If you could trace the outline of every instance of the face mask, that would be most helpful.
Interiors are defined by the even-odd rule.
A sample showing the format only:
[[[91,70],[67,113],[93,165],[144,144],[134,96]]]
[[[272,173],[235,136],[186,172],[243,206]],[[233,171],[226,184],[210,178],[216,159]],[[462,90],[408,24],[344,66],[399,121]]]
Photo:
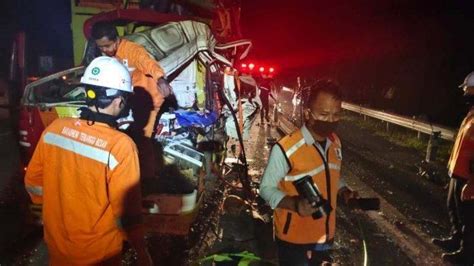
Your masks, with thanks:
[[[312,130],[317,134],[323,137],[327,137],[330,136],[331,133],[335,132],[336,129],[338,125],[338,122],[330,122],[318,120],[314,120],[312,125],[311,126]]]

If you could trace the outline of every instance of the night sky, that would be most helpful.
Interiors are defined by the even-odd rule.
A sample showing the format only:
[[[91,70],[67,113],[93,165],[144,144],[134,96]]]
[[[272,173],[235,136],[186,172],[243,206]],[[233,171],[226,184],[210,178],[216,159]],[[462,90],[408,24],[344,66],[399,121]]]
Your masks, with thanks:
[[[421,115],[435,122],[457,126],[466,110],[460,91],[457,87],[468,73],[474,70],[474,55],[473,42],[474,22],[471,12],[474,6],[472,1],[388,1],[384,0],[372,1],[280,1],[260,0],[258,1],[244,1],[242,22],[246,35],[251,36],[255,45],[254,54],[256,59],[277,65],[286,83],[294,84],[296,75],[312,78],[330,77],[338,80],[346,91],[346,97],[349,101],[367,103],[373,106],[409,115]],[[387,103],[381,99],[384,91],[390,87],[397,87],[393,103]]]
[[[296,76],[300,75],[308,80],[326,77],[337,79],[344,88],[347,101],[367,103],[372,106],[410,115],[423,115],[431,120],[456,127],[465,113],[460,90],[456,88],[468,73],[474,69],[474,53],[473,42],[474,22],[472,12],[474,4],[467,1],[350,0],[336,0],[332,1],[304,0],[285,1],[275,0],[243,0],[241,23],[245,37],[253,40],[252,60],[276,66],[281,83],[294,86]],[[19,0],[15,1],[1,1],[0,7],[3,14],[0,18],[2,38],[1,59],[4,63],[8,35],[13,29],[26,28],[30,41],[35,44],[29,47],[30,54],[54,55],[58,69],[72,66],[72,45],[71,41],[69,0]],[[384,91],[390,87],[396,87],[395,99],[391,102],[381,101]]]

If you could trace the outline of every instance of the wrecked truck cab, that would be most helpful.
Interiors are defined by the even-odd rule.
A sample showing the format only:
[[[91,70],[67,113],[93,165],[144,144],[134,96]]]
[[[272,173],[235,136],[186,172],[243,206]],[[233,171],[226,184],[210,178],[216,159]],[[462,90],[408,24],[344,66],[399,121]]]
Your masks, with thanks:
[[[81,66],[56,73],[37,80],[27,85],[24,90],[20,105],[19,125],[19,140],[21,159],[22,164],[26,167],[29,161],[32,156],[37,143],[43,131],[51,122],[57,118],[66,117],[79,117],[78,108],[85,106],[85,91],[83,85],[80,84],[80,79],[84,72],[84,67]]]
[[[207,24],[193,21],[170,22],[141,32],[124,36],[124,38],[143,45],[154,59],[160,62],[173,89],[174,94],[167,98],[156,122],[154,138],[156,147],[161,155],[156,163],[160,171],[156,180],[142,182],[144,220],[149,233],[183,235],[188,234],[191,225],[196,217],[204,195],[206,183],[215,181],[216,177],[222,174],[221,168],[225,157],[228,137],[226,130],[226,122],[233,119],[229,109],[222,111],[227,98],[227,92],[223,89],[225,76],[227,76],[227,83],[233,83],[234,79],[224,72],[225,68],[232,68],[231,59],[224,56],[227,52],[244,47],[248,50],[251,44],[247,41],[237,42],[227,45],[218,45]],[[79,108],[85,106],[85,90],[79,82],[85,67],[75,67],[38,80],[26,86],[22,100],[20,122],[20,142],[23,152],[23,162],[27,163],[32,154],[42,132],[54,119],[61,117],[79,117]],[[236,99],[231,99],[233,107]],[[237,122],[234,130],[238,131]]]

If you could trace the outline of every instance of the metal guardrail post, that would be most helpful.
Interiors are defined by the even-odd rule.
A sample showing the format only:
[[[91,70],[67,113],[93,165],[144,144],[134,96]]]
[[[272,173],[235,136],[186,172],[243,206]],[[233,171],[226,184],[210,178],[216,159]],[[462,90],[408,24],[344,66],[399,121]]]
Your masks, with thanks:
[[[436,156],[439,144],[439,140],[441,133],[440,131],[436,131],[431,134],[430,137],[427,148],[426,153],[425,161],[428,162],[430,162],[436,159]]]

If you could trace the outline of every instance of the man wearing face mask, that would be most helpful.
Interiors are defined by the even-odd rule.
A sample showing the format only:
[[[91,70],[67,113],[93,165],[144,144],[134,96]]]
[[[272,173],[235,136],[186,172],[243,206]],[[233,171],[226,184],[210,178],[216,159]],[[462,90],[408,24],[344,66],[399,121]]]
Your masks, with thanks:
[[[60,118],[51,123],[43,132],[27,169],[25,177],[25,187],[33,202],[43,205],[44,238],[48,248],[49,265],[121,265],[121,253],[124,239],[128,241],[137,253],[138,265],[153,265],[146,246],[141,215],[141,194],[139,182],[139,166],[136,146],[128,136],[115,129],[117,117],[125,107],[127,99],[132,92],[130,75],[126,67],[113,58],[100,57],[93,60],[86,69],[81,81],[86,90],[86,102],[88,107],[82,109],[81,118]]]
[[[279,265],[319,265],[325,261],[331,261],[329,252],[334,240],[335,230],[335,220],[337,201],[337,196],[341,196],[346,202],[351,198],[357,197],[357,193],[349,189],[340,177],[341,162],[342,160],[341,143],[334,131],[341,116],[341,91],[337,84],[329,80],[320,80],[310,88],[309,94],[306,98],[304,114],[305,124],[298,130],[284,137],[273,146],[260,186],[260,194],[274,210],[274,226],[278,251]],[[322,197],[329,202],[333,210],[320,218],[313,218],[312,215],[317,209],[311,205],[309,201],[298,193],[293,182],[301,179],[306,176],[310,176]]]

